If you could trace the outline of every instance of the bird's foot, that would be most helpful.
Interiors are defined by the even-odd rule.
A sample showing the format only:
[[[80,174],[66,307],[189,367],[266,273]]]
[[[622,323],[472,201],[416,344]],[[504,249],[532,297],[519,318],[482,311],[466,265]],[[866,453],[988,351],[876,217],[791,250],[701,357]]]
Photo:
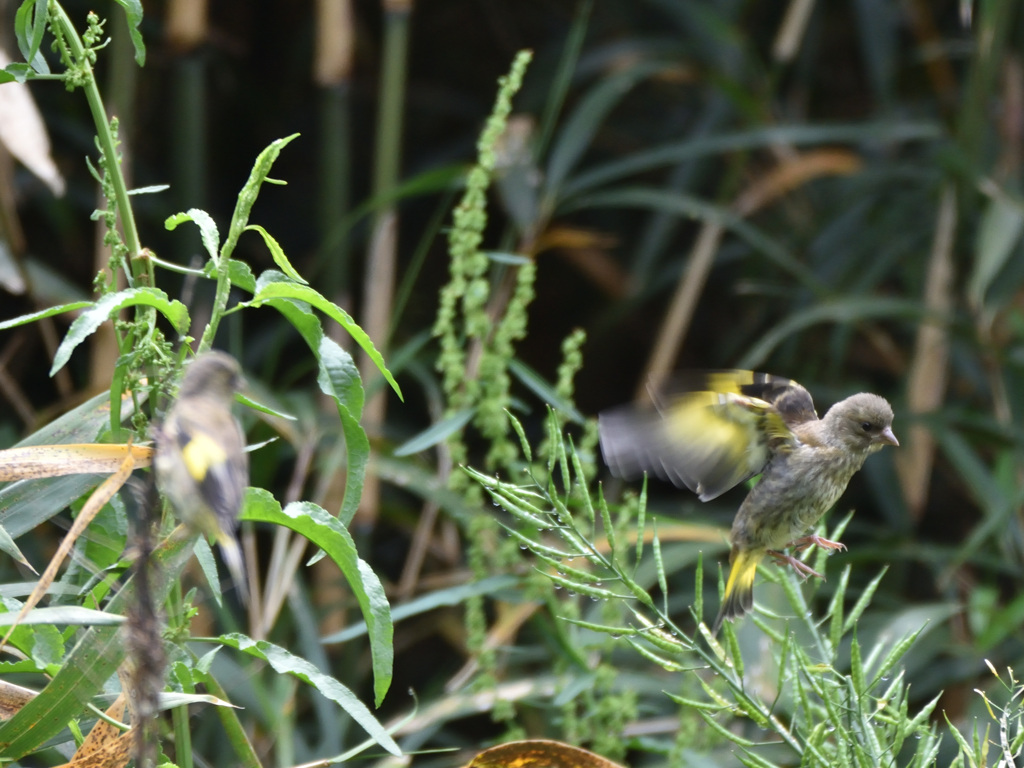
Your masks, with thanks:
[[[779,563],[793,567],[805,580],[811,576],[824,580],[823,576],[808,565],[802,561],[786,553],[774,550],[767,550],[767,553]]]
[[[835,550],[847,550],[846,545],[840,542],[832,541],[816,535],[810,535],[795,540],[788,545],[799,553],[813,545],[826,549]]]

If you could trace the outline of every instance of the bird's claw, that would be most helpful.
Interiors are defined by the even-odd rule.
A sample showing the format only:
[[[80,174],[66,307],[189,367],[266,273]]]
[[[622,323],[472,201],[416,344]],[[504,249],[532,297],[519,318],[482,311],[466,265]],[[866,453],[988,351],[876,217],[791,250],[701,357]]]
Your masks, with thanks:
[[[813,545],[825,549],[841,551],[847,549],[846,545],[840,542],[832,541],[816,535],[809,535],[793,541],[789,546],[799,553]]]
[[[795,569],[805,580],[811,576],[824,580],[824,576],[819,573],[802,561],[786,553],[774,550],[768,550],[768,554],[781,564],[789,565]]]

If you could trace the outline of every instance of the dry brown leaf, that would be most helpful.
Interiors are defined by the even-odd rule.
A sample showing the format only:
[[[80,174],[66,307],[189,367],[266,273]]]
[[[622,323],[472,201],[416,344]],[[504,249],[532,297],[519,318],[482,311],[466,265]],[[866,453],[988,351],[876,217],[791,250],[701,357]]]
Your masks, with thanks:
[[[64,196],[65,182],[52,158],[50,142],[46,127],[32,97],[30,89],[26,83],[8,82],[0,89],[0,142],[30,171],[44,182],[56,197]],[[0,69],[12,62],[6,52],[0,48]]]
[[[125,483],[136,466],[133,452],[129,450],[124,452],[124,456],[118,471],[107,478],[95,490],[82,508],[64,539],[9,629],[0,643],[0,648],[6,645],[12,633],[26,614],[36,606],[52,585],[61,564],[78,538],[102,508]]]
[[[630,277],[609,253],[618,243],[616,238],[606,233],[571,227],[553,227],[542,234],[536,244],[536,253],[551,250],[555,250],[609,297],[618,298],[627,295],[630,289]]]
[[[6,720],[12,717],[33,698],[39,694],[31,690],[0,679],[0,720]]]
[[[621,766],[601,756],[578,747],[552,740],[524,740],[507,743],[490,748],[478,754],[465,768],[621,768]]]
[[[746,216],[770,204],[780,197],[818,177],[832,175],[847,175],[860,171],[862,164],[859,156],[850,151],[841,149],[821,149],[802,153],[781,162],[762,177],[748,187],[736,201],[733,207],[742,216]]]
[[[96,723],[87,736],[70,762],[62,765],[57,768],[124,768],[130,759],[131,739],[132,730],[121,729],[100,718]],[[105,713],[113,720],[118,721],[122,719],[126,707],[125,696],[123,691]]]
[[[118,471],[126,457],[130,454],[137,469],[151,465],[153,447],[121,444],[63,444],[25,447],[0,450],[0,482],[34,478],[53,477],[75,474],[106,474]]]

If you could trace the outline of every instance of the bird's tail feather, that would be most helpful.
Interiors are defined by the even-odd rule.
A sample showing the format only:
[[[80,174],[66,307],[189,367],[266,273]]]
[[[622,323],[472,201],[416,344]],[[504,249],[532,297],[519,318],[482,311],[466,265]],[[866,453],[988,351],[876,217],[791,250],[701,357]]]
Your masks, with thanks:
[[[217,541],[223,557],[244,605],[249,606],[249,596],[244,564],[244,558],[236,537],[231,533],[224,531],[219,531],[217,535]]]
[[[764,556],[764,552],[759,550],[741,550],[735,551],[721,607],[712,629],[712,634],[716,636],[724,621],[738,618],[751,610],[753,603],[753,587],[757,566]]]

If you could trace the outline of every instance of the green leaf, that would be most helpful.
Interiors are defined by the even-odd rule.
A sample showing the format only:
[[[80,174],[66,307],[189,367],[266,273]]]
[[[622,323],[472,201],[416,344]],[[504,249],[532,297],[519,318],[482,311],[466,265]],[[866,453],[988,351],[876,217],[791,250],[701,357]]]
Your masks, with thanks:
[[[419,497],[437,504],[451,517],[462,524],[467,525],[479,511],[470,504],[466,496],[461,493],[452,491],[444,479],[439,477],[437,473],[403,459],[396,459],[387,455],[379,455],[375,461],[375,470],[382,479]]]
[[[261,762],[254,749],[238,716],[238,710],[231,708],[219,708],[216,713],[221,723],[225,740],[237,758],[233,765],[239,768],[260,768]],[[191,683],[204,685],[210,694],[226,700],[227,695],[220,683],[210,671],[209,665],[220,646],[217,646],[214,650],[204,656],[191,672]]]
[[[85,308],[93,305],[92,301],[78,301],[48,308],[40,311],[16,317],[0,323],[0,330],[4,330],[33,322],[37,320],[49,317],[66,312]]]
[[[288,299],[272,300],[265,302],[279,311],[305,340],[311,351],[316,352],[320,346],[320,342],[324,335],[320,319],[311,309],[307,302]],[[262,286],[275,282],[285,280],[283,274],[275,270],[265,272],[261,274],[253,289],[253,293],[258,292]]]
[[[296,421],[298,417],[275,409],[269,406],[254,400],[240,393],[236,395],[236,400],[240,402],[247,407],[259,412],[289,421]]]
[[[124,8],[127,20],[129,33],[135,50],[135,60],[139,67],[145,66],[146,56],[146,50],[140,28],[143,16],[143,11],[141,0],[115,0]]]
[[[66,651],[63,632],[53,625],[42,624],[33,626],[31,630],[31,658],[40,671],[44,671],[50,674],[65,662]]]
[[[17,546],[13,538],[4,525],[0,525],[0,550],[6,553],[26,567],[33,568]]]
[[[3,512],[3,526],[14,539],[63,511],[71,502],[81,497],[102,480],[100,475],[68,475],[63,477],[28,479],[6,484],[0,490],[0,508]],[[110,427],[109,393],[101,393],[20,441],[15,447],[72,443],[93,443]],[[129,419],[134,411],[134,402],[130,394],[122,399],[122,418]]]
[[[212,595],[218,606],[223,606],[222,598],[223,591],[216,560],[209,542],[204,535],[195,537],[193,550],[195,559],[207,581]]]
[[[206,694],[183,693],[177,692],[161,692],[158,698],[158,710],[165,711],[180,706],[186,706],[192,704],[203,703],[221,707],[239,708],[238,706],[218,697]]]
[[[92,292],[83,290],[81,286],[72,282],[66,271],[62,273],[36,258],[26,257],[23,261],[24,270],[29,283],[32,287],[33,293],[39,300],[41,305],[47,305],[68,304],[74,302],[91,302],[93,297]]]
[[[328,337],[323,336],[317,350],[319,366],[318,383],[322,391],[335,401],[345,438],[347,474],[344,495],[338,517],[343,525],[348,525],[354,517],[361,497],[370,451],[369,439],[359,422],[363,406],[364,394],[357,367],[349,353]]]
[[[587,33],[593,3],[581,3],[573,17],[572,27],[566,36],[561,55],[546,90],[546,99],[535,143],[536,156],[543,156],[546,152],[564,106],[571,86],[577,74],[577,66]]]
[[[1016,635],[1024,624],[1024,594],[1018,594],[1014,599],[1010,600],[1006,606],[996,610],[992,607],[985,612],[983,622],[979,622],[981,629],[975,642],[978,649],[987,651],[1003,640]]]
[[[42,691],[9,720],[0,725],[0,756],[15,761],[34,751],[65,728],[71,720],[80,716],[95,695],[99,693],[125,656],[124,636],[120,626],[95,626],[84,632],[58,672]],[[170,536],[154,551],[150,589],[154,604],[162,604],[192,553],[191,541],[183,537]],[[129,579],[107,606],[108,613],[123,613],[135,598],[134,579]]]
[[[473,597],[496,594],[501,591],[521,587],[524,583],[524,577],[508,574],[486,577],[481,580],[444,589],[423,595],[394,608],[391,612],[392,621],[396,622],[443,607],[458,605]],[[367,625],[363,622],[347,627],[339,632],[322,638],[323,644],[343,643],[367,633]]]
[[[10,63],[0,71],[0,84],[11,82],[23,83],[32,78],[35,72],[30,65],[20,62]]]
[[[328,337],[323,337],[317,349],[321,365],[318,381],[323,392],[333,397],[357,420],[361,417],[365,397],[357,366],[349,353]]]
[[[988,460],[961,432],[941,424],[936,424],[932,429],[952,467],[977,501],[979,508],[986,510],[987,514],[1002,523],[1006,514],[1014,507],[1014,498],[1004,489],[995,476]]]
[[[466,408],[458,411],[414,436],[393,451],[393,455],[399,457],[411,455],[427,449],[444,441],[447,437],[463,428],[472,418],[476,412],[476,408]]]
[[[60,630],[44,620],[31,623],[24,617],[11,633],[10,646],[26,654],[27,658],[18,662],[5,662],[1,670],[6,674],[32,671],[53,674],[63,661],[65,654],[63,638]],[[23,607],[23,603],[12,598],[3,598],[0,602],[0,608],[5,612],[0,615],[4,627],[11,626]],[[57,590],[51,590],[52,595]]]
[[[815,124],[799,125],[772,125],[731,133],[713,133],[649,148],[603,164],[596,164],[572,178],[564,186],[562,200],[627,177],[642,174],[655,169],[673,166],[685,161],[703,157],[728,154],[740,154],[746,151],[781,145],[797,147],[843,144],[896,144],[902,142],[934,141],[943,138],[945,130],[940,122],[883,121],[828,125]]]
[[[401,750],[381,724],[351,690],[334,678],[323,673],[309,662],[272,643],[265,641],[255,641],[243,634],[233,633],[218,637],[219,642],[266,661],[278,672],[291,675],[305,682],[329,699],[334,701],[360,724],[374,740],[392,754],[398,756],[402,754]]]
[[[261,489],[248,488],[241,519],[272,523],[285,526],[298,533],[323,550],[338,566],[348,581],[369,629],[369,633],[376,702],[380,704],[390,685],[393,672],[393,627],[390,609],[383,587],[371,568],[358,557],[354,543],[348,531],[339,520],[311,502],[297,502],[287,505],[283,510],[271,494]]]
[[[369,456],[369,440],[359,423],[364,401],[364,395],[357,368],[349,353],[324,335],[319,318],[311,311],[307,303],[289,299],[277,299],[266,302],[282,313],[301,335],[317,358],[319,367],[318,383],[322,391],[335,400],[345,439],[347,473],[344,497],[339,515],[342,524],[347,525],[354,515],[359,503]],[[260,285],[266,284],[266,274],[260,278]]]
[[[228,259],[228,277],[231,283],[251,294],[255,292],[256,283],[256,279],[247,263],[233,259]]]
[[[584,424],[586,420],[570,401],[560,396],[552,385],[545,380],[534,370],[514,357],[509,363],[509,370],[517,379],[531,390],[537,397],[574,422],[580,424]]]
[[[47,24],[48,6],[47,0],[25,0],[16,12],[15,21],[15,31],[19,49],[27,62],[35,72],[43,74],[50,74],[49,66],[40,51]]]
[[[14,447],[19,448],[42,445],[85,443],[96,442],[109,424],[109,392],[103,392],[95,396],[19,441]],[[136,394],[136,401],[130,393],[124,396],[121,405],[122,416],[129,419],[134,412],[134,405],[137,400],[140,404],[145,401],[141,392]]]
[[[380,194],[366,200],[335,223],[323,238],[316,259],[316,263],[323,263],[329,254],[336,252],[359,221],[375,211],[386,209],[400,200],[463,186],[467,170],[463,165],[453,165],[429,170],[405,180],[396,187],[390,187]]]
[[[96,475],[76,474],[53,478],[38,478],[21,480],[7,484],[0,491],[0,507],[3,511],[3,524],[10,535],[15,539],[62,512],[67,506],[102,482],[102,476]]]
[[[490,251],[484,251],[483,255],[487,257],[492,263],[520,266],[531,263],[530,257],[520,254],[508,252]]]
[[[968,282],[967,295],[972,306],[977,309],[983,308],[987,291],[1009,258],[1016,252],[1024,226],[1024,208],[1021,201],[1002,195],[991,198],[978,225],[973,268]]]
[[[625,187],[580,197],[571,204],[561,208],[568,212],[579,209],[636,207],[680,217],[698,219],[719,225],[744,241],[758,253],[763,255],[797,279],[804,286],[818,294],[823,294],[824,290],[816,276],[783,244],[770,236],[727,207],[710,203],[698,197],[682,193],[647,187]]]
[[[297,282],[303,284],[308,284],[294,268],[291,264],[277,240],[266,231],[262,226],[253,224],[245,227],[245,230],[258,232],[262,237],[269,250],[275,262],[288,277]]]
[[[141,305],[153,307],[164,315],[179,334],[187,332],[190,320],[187,308],[178,300],[169,300],[164,292],[156,288],[142,287],[126,289],[115,293],[104,295],[74,321],[56,352],[50,372],[51,377],[66,364],[75,348],[94,332],[113,315],[127,307]]]
[[[340,324],[352,337],[377,366],[398,396],[402,398],[401,389],[388,370],[381,355],[367,335],[344,310],[308,286],[282,281],[259,283],[256,294],[248,304],[257,307],[277,299],[290,299],[302,301],[319,310]]]
[[[664,70],[664,63],[647,60],[601,80],[580,100],[579,104],[566,121],[551,149],[545,181],[547,186],[546,197],[554,197],[572,169],[590,146],[594,135],[608,114],[628,93],[642,79]]]
[[[736,365],[741,368],[758,369],[767,359],[777,346],[799,332],[823,323],[851,324],[885,318],[921,319],[923,315],[920,303],[910,300],[870,295],[855,295],[839,297],[791,314],[761,337]]]
[[[254,204],[261,186],[267,180],[270,169],[284,147],[300,135],[296,133],[287,137],[273,141],[257,158],[249,177],[238,195],[227,238],[222,251],[223,255],[230,257],[241,234],[246,228],[251,210]]]
[[[130,196],[134,196],[150,194],[157,194],[169,190],[171,185],[167,184],[155,184],[141,187],[136,187],[128,190],[127,193]]]
[[[52,606],[32,609],[19,621],[19,625],[90,625],[94,626],[117,625],[124,623],[126,617],[107,612],[70,605]],[[17,617],[17,612],[0,613],[0,626],[10,626]]]
[[[180,212],[168,217],[165,221],[165,228],[169,231],[173,231],[180,224],[189,221],[195,223],[199,229],[202,243],[212,262],[217,263],[220,255],[220,246],[219,233],[216,223],[210,215],[204,210],[194,208],[184,212]]]

